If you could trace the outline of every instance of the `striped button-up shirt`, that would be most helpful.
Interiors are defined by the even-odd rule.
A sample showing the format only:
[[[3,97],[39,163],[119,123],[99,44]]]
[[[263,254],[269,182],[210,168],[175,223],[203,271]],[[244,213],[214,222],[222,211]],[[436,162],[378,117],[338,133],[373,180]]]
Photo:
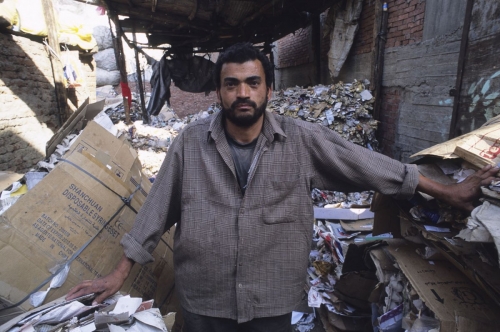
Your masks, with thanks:
[[[302,297],[312,236],[313,208],[310,193],[313,188],[344,191],[374,190],[401,198],[412,197],[418,183],[417,166],[404,164],[346,141],[327,127],[266,112],[262,130],[258,139],[248,177],[248,184],[244,196],[239,187],[229,145],[224,132],[223,115],[221,111],[214,116],[189,124],[174,141],[168,152],[147,199],[137,217],[134,227],[122,240],[126,256],[143,265],[152,260],[151,254],[164,232],[177,222],[174,240],[174,259],[176,287],[182,306],[191,313],[232,319],[243,322],[259,317],[275,316],[291,312]]]

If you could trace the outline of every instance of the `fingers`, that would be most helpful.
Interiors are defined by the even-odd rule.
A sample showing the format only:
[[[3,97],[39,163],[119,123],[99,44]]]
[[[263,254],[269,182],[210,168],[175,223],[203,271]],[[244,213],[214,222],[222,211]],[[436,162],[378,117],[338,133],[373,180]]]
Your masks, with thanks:
[[[92,282],[91,280],[86,280],[71,289],[70,290],[66,296],[65,300],[71,300],[78,297],[92,293],[90,289]]]
[[[487,165],[485,166],[476,172],[476,175],[482,178],[493,177],[499,172],[499,167],[497,166]]]
[[[480,170],[476,172],[477,176],[481,179],[480,184],[481,186],[485,186],[489,185],[492,181],[496,179],[496,176],[499,170],[500,169],[496,166],[487,165]]]

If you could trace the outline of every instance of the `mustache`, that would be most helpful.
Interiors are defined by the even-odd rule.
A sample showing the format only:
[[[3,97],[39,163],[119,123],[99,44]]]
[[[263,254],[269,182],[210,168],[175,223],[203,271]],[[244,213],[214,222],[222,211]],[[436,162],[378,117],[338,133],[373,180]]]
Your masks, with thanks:
[[[255,109],[257,108],[257,104],[251,100],[247,99],[240,99],[235,101],[231,104],[231,108],[233,109],[237,107],[239,105],[248,105],[254,108]]]

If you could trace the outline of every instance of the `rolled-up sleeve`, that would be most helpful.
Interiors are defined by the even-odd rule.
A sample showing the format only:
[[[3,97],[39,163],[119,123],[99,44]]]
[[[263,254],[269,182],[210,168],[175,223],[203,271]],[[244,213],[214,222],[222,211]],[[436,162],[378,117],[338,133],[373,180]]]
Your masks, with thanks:
[[[153,257],[151,254],[155,249],[163,234],[180,219],[181,203],[181,192],[183,173],[183,136],[181,132],[169,149],[150,192],[138,214],[132,230],[123,237],[121,241],[126,256],[131,259],[140,264],[144,264],[153,261]]]

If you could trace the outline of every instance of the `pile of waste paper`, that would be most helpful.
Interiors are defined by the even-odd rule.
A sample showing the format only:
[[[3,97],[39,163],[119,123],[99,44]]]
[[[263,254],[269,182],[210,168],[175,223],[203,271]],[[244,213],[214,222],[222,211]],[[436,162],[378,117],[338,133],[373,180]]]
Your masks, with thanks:
[[[373,219],[361,219],[365,214],[359,212],[359,220],[345,220],[356,210],[357,204],[370,200],[374,196],[370,192],[347,194],[314,189],[312,193],[316,222],[306,288],[310,307],[316,307],[326,331],[398,331],[402,329],[409,331],[464,331],[495,330],[499,325],[500,305],[500,191],[498,180],[482,187],[482,194],[471,214],[446,205],[433,197],[419,192],[410,201],[395,201],[388,197],[379,200]],[[422,157],[417,163],[420,174],[449,186],[463,181],[486,165],[500,165],[500,117],[496,117],[478,130],[422,151],[414,156]]]
[[[135,332],[143,331],[156,332],[168,332],[163,318],[158,308],[153,308],[153,300],[144,301],[138,298],[117,294],[107,299],[101,304],[92,304],[93,294],[70,301],[56,300],[40,308],[33,310],[22,315],[2,326],[7,331],[12,332],[35,331],[58,331],[62,332],[71,331],[88,332],[99,331],[122,332],[126,331]]]
[[[205,118],[219,110],[216,105],[212,105],[206,110],[201,111],[196,114],[189,115],[183,118],[179,118],[175,113],[173,109],[165,105],[157,116],[150,116],[150,124],[144,124],[142,118],[142,113],[131,104],[135,111],[135,116],[130,118],[134,122],[130,125],[125,124],[125,115],[122,101],[104,106],[104,111],[111,119],[117,128],[119,137],[126,137],[139,154],[139,159],[143,166],[143,170],[150,178],[154,178],[158,172],[169,147],[181,129],[185,127],[186,125],[199,119]]]
[[[332,85],[318,85],[306,88],[296,87],[275,92],[273,97],[268,104],[268,109],[278,114],[321,124],[335,131],[347,140],[372,150],[378,151],[379,145],[375,135],[378,123],[372,116],[374,98],[366,86],[370,84],[365,79],[364,83],[355,80],[351,83],[340,82]]]
[[[373,191],[356,192],[346,193],[334,191],[325,190],[321,190],[317,188],[314,188],[311,193],[314,205],[320,207],[344,208],[369,207],[371,203],[374,193]]]

